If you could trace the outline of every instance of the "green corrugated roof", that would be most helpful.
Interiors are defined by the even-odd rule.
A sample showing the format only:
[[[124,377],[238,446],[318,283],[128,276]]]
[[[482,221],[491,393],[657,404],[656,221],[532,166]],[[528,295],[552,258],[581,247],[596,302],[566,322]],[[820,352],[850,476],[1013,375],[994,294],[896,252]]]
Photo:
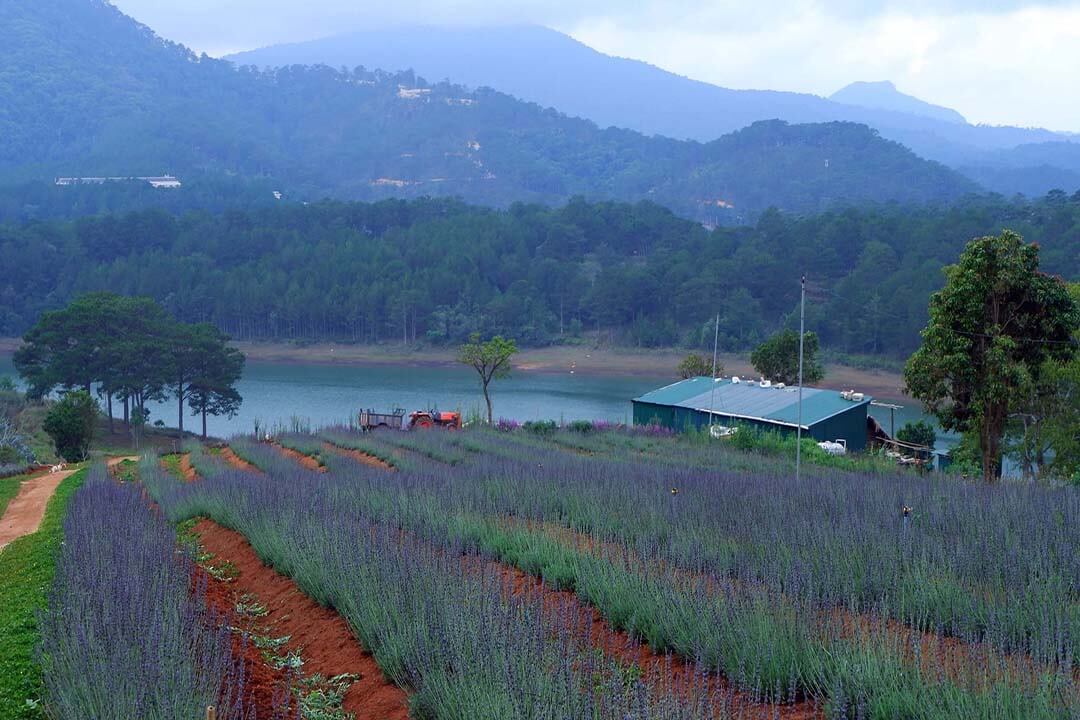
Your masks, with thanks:
[[[705,412],[712,411],[719,415],[752,420],[761,420],[795,426],[798,419],[798,388],[760,387],[759,383],[746,381],[734,384],[730,379],[713,381],[704,377],[681,381],[643,395],[634,401],[667,406],[675,406]],[[860,403],[844,399],[839,391],[804,387],[802,408],[803,426],[808,427],[838,414],[870,403],[871,399],[867,394]]]

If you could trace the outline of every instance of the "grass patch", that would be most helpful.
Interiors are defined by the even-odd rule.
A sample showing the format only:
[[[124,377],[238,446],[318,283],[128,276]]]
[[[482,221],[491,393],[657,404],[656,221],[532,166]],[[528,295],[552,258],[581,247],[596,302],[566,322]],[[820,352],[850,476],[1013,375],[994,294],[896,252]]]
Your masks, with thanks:
[[[46,604],[46,595],[53,578],[56,556],[63,535],[63,521],[69,500],[85,478],[86,470],[80,470],[63,481],[50,501],[38,532],[16,540],[0,552],[0,714],[7,720],[36,719],[46,717],[41,706],[42,686],[39,667],[34,657],[34,649],[39,639],[36,614]]]
[[[17,495],[21,484],[27,477],[25,474],[11,477],[0,479],[0,516],[2,516],[11,500]]]

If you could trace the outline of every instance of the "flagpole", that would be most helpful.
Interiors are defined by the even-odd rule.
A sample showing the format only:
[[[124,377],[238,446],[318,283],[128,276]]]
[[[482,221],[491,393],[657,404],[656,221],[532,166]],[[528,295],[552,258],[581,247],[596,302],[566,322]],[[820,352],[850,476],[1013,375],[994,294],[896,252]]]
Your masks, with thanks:
[[[801,443],[803,422],[802,417],[803,382],[804,343],[805,305],[805,286],[806,282],[804,273],[801,280],[800,307],[799,354],[798,401],[796,468],[796,481],[799,482],[801,478]]]
[[[712,364],[710,404],[709,417],[709,430],[710,438],[712,437],[714,400],[715,394],[717,362],[718,362],[718,335],[720,315],[717,313],[714,334],[714,348]]]

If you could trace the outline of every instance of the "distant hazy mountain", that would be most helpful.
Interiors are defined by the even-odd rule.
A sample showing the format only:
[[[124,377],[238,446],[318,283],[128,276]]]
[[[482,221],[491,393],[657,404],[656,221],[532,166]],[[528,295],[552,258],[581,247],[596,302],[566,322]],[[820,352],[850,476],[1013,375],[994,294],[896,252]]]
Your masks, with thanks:
[[[489,87],[601,125],[632,129],[648,134],[707,141],[762,119],[781,119],[791,123],[842,121],[864,123],[878,130],[883,137],[900,142],[923,156],[959,168],[983,167],[990,162],[984,155],[989,151],[1007,150],[1026,144],[1067,141],[1073,138],[1042,129],[969,125],[960,114],[899,93],[890,83],[855,83],[828,100],[814,95],[763,90],[734,90],[692,80],[639,61],[608,56],[554,30],[533,26],[475,28],[407,26],[348,34],[314,41],[275,46],[229,56],[236,63],[267,67],[320,64],[351,68],[359,66],[389,70],[411,69],[429,80],[447,79],[472,87]],[[1001,170],[998,180],[1012,192],[1051,189],[1053,173],[1041,184],[1039,166]],[[1015,187],[1008,178],[1019,172]]]
[[[967,124],[967,120],[958,111],[929,103],[912,96],[900,92],[891,81],[866,82],[860,81],[849,84],[828,98],[842,104],[899,112],[954,123]]]
[[[573,196],[625,200],[652,199],[689,216],[723,222],[770,207],[806,212],[842,203],[947,201],[978,188],[959,174],[880,137],[866,127],[845,122],[795,126],[779,122],[762,123],[708,143],[652,138],[627,130],[606,129],[490,90],[472,91],[450,83],[428,84],[413,74],[292,67],[273,72],[258,72],[196,54],[163,40],[104,0],[51,0],[47,2],[0,2],[0,181],[47,179],[59,175],[222,174],[271,182],[296,195],[364,199],[453,194],[473,202],[504,206],[516,201],[561,202]],[[532,64],[558,73],[557,62]]]

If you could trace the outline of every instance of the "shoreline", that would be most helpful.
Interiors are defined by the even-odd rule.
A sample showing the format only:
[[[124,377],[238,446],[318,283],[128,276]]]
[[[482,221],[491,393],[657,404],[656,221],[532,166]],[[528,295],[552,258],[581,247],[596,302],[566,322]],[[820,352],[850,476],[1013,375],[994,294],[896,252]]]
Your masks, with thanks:
[[[688,351],[669,349],[640,350],[619,348],[593,348],[585,346],[553,346],[545,348],[524,349],[514,358],[513,371],[529,374],[560,374],[569,372],[590,376],[638,377],[653,380],[675,382],[678,378],[676,367]],[[391,366],[441,368],[460,367],[453,348],[427,348],[419,350],[385,345],[349,345],[325,342],[301,346],[287,343],[239,341],[230,344],[245,354],[249,363],[284,365],[330,365],[352,367]],[[854,389],[884,400],[914,401],[903,393],[903,381],[899,373],[883,370],[866,370],[838,364],[826,363],[826,378],[819,386],[832,389]],[[727,373],[747,377],[756,377],[746,355],[722,354],[718,357]],[[10,356],[22,341],[14,338],[0,338],[0,356]]]

